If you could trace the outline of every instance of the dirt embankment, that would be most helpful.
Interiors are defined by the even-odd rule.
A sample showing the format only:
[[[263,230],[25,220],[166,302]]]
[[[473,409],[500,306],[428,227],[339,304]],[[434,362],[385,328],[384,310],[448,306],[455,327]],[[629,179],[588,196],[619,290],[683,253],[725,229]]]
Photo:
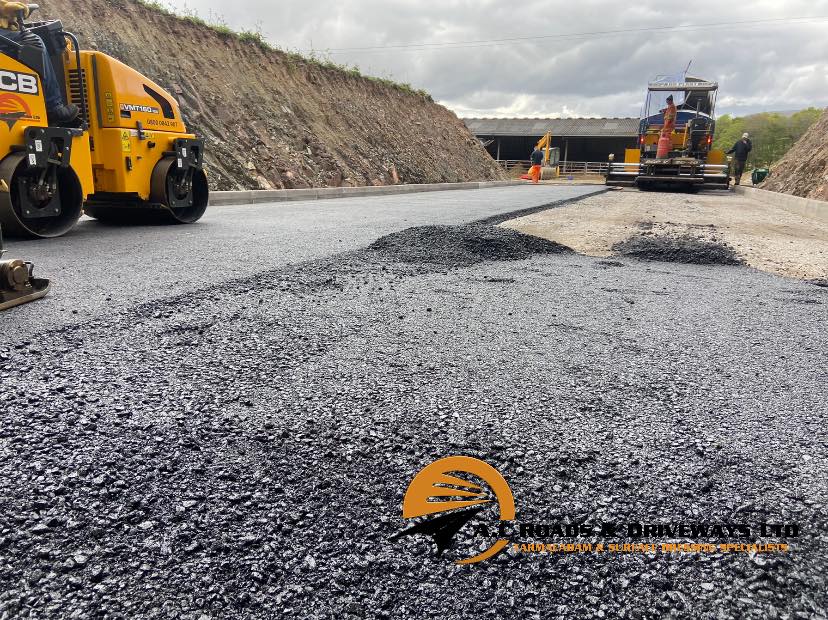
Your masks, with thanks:
[[[424,96],[267,49],[183,19],[174,18],[130,0],[47,0],[38,18],[58,18],[79,37],[83,46],[99,49],[138,69],[179,98],[187,123],[207,140],[209,173],[214,189],[259,189],[373,185],[502,179],[504,175],[455,114]]]
[[[786,193],[807,198],[828,200],[828,109],[821,117],[772,169],[768,180],[762,185],[762,189]]]

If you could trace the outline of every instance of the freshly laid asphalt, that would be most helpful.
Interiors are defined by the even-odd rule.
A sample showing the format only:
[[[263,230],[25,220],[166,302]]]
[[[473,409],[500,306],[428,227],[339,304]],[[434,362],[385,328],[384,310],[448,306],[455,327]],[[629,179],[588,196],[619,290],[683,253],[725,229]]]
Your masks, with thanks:
[[[128,305],[180,294],[229,279],[243,277],[289,264],[321,258],[364,246],[383,235],[421,224],[459,224],[513,211],[588,195],[604,189],[593,186],[519,186],[470,191],[455,191],[266,204],[213,207],[196,226],[112,227],[86,218],[64,238],[26,242],[7,238],[7,258],[19,258],[35,263],[37,276],[53,280],[53,293],[40,303],[0,317],[0,344],[11,335],[35,333],[46,329],[83,321]]]
[[[740,267],[594,259],[493,225],[513,211],[570,197],[564,189],[527,187],[274,207],[223,208],[192,229],[101,229],[89,222],[74,236],[94,277],[64,267],[75,288],[0,317],[0,618],[724,618],[826,618],[828,563],[828,350],[828,289]],[[519,522],[749,524],[751,537],[669,538],[669,542],[788,542],[788,553],[505,553],[477,566],[458,566],[451,561],[481,541],[462,531],[456,549],[438,558],[425,536],[388,540],[404,528],[400,504],[411,477],[430,462],[449,455],[478,456],[499,470],[512,488]],[[49,272],[72,246],[70,237],[57,245],[15,244]],[[759,523],[797,524],[800,535],[784,539],[756,534]],[[79,286],[96,298],[89,315],[72,315],[66,295],[80,301]],[[171,259],[168,268],[133,256],[143,246]],[[621,537],[587,542],[665,542]],[[118,285],[109,304],[102,299],[107,282]],[[33,316],[51,329],[33,330],[24,321]],[[136,284],[154,272],[159,286]]]

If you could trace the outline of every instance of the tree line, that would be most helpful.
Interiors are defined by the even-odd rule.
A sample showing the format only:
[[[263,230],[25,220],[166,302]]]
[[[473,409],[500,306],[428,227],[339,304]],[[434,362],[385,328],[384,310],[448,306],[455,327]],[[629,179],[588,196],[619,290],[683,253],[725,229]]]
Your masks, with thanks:
[[[763,113],[740,117],[734,117],[727,115],[718,118],[714,140],[714,148],[727,151],[740,139],[743,133],[749,133],[754,147],[748,162],[751,167],[768,167],[782,157],[806,132],[821,116],[825,110],[811,107],[789,115],[777,113]]]

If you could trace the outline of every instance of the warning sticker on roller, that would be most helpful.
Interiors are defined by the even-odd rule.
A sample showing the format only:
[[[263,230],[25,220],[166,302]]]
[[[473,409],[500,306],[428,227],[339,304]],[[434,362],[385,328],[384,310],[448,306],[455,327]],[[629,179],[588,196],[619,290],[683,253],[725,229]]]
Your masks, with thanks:
[[[122,147],[122,151],[126,153],[131,153],[131,136],[130,131],[122,131],[121,136]]]

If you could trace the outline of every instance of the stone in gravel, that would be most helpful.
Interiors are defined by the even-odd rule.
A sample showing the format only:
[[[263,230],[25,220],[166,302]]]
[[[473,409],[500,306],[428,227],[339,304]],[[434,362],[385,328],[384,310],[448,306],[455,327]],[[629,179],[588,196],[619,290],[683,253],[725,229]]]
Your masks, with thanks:
[[[185,547],[185,552],[190,553],[194,553],[203,549],[204,548],[201,542],[195,541]]]
[[[66,572],[73,570],[76,566],[75,562],[71,558],[64,561],[64,562],[60,563],[58,567],[61,571]]]

